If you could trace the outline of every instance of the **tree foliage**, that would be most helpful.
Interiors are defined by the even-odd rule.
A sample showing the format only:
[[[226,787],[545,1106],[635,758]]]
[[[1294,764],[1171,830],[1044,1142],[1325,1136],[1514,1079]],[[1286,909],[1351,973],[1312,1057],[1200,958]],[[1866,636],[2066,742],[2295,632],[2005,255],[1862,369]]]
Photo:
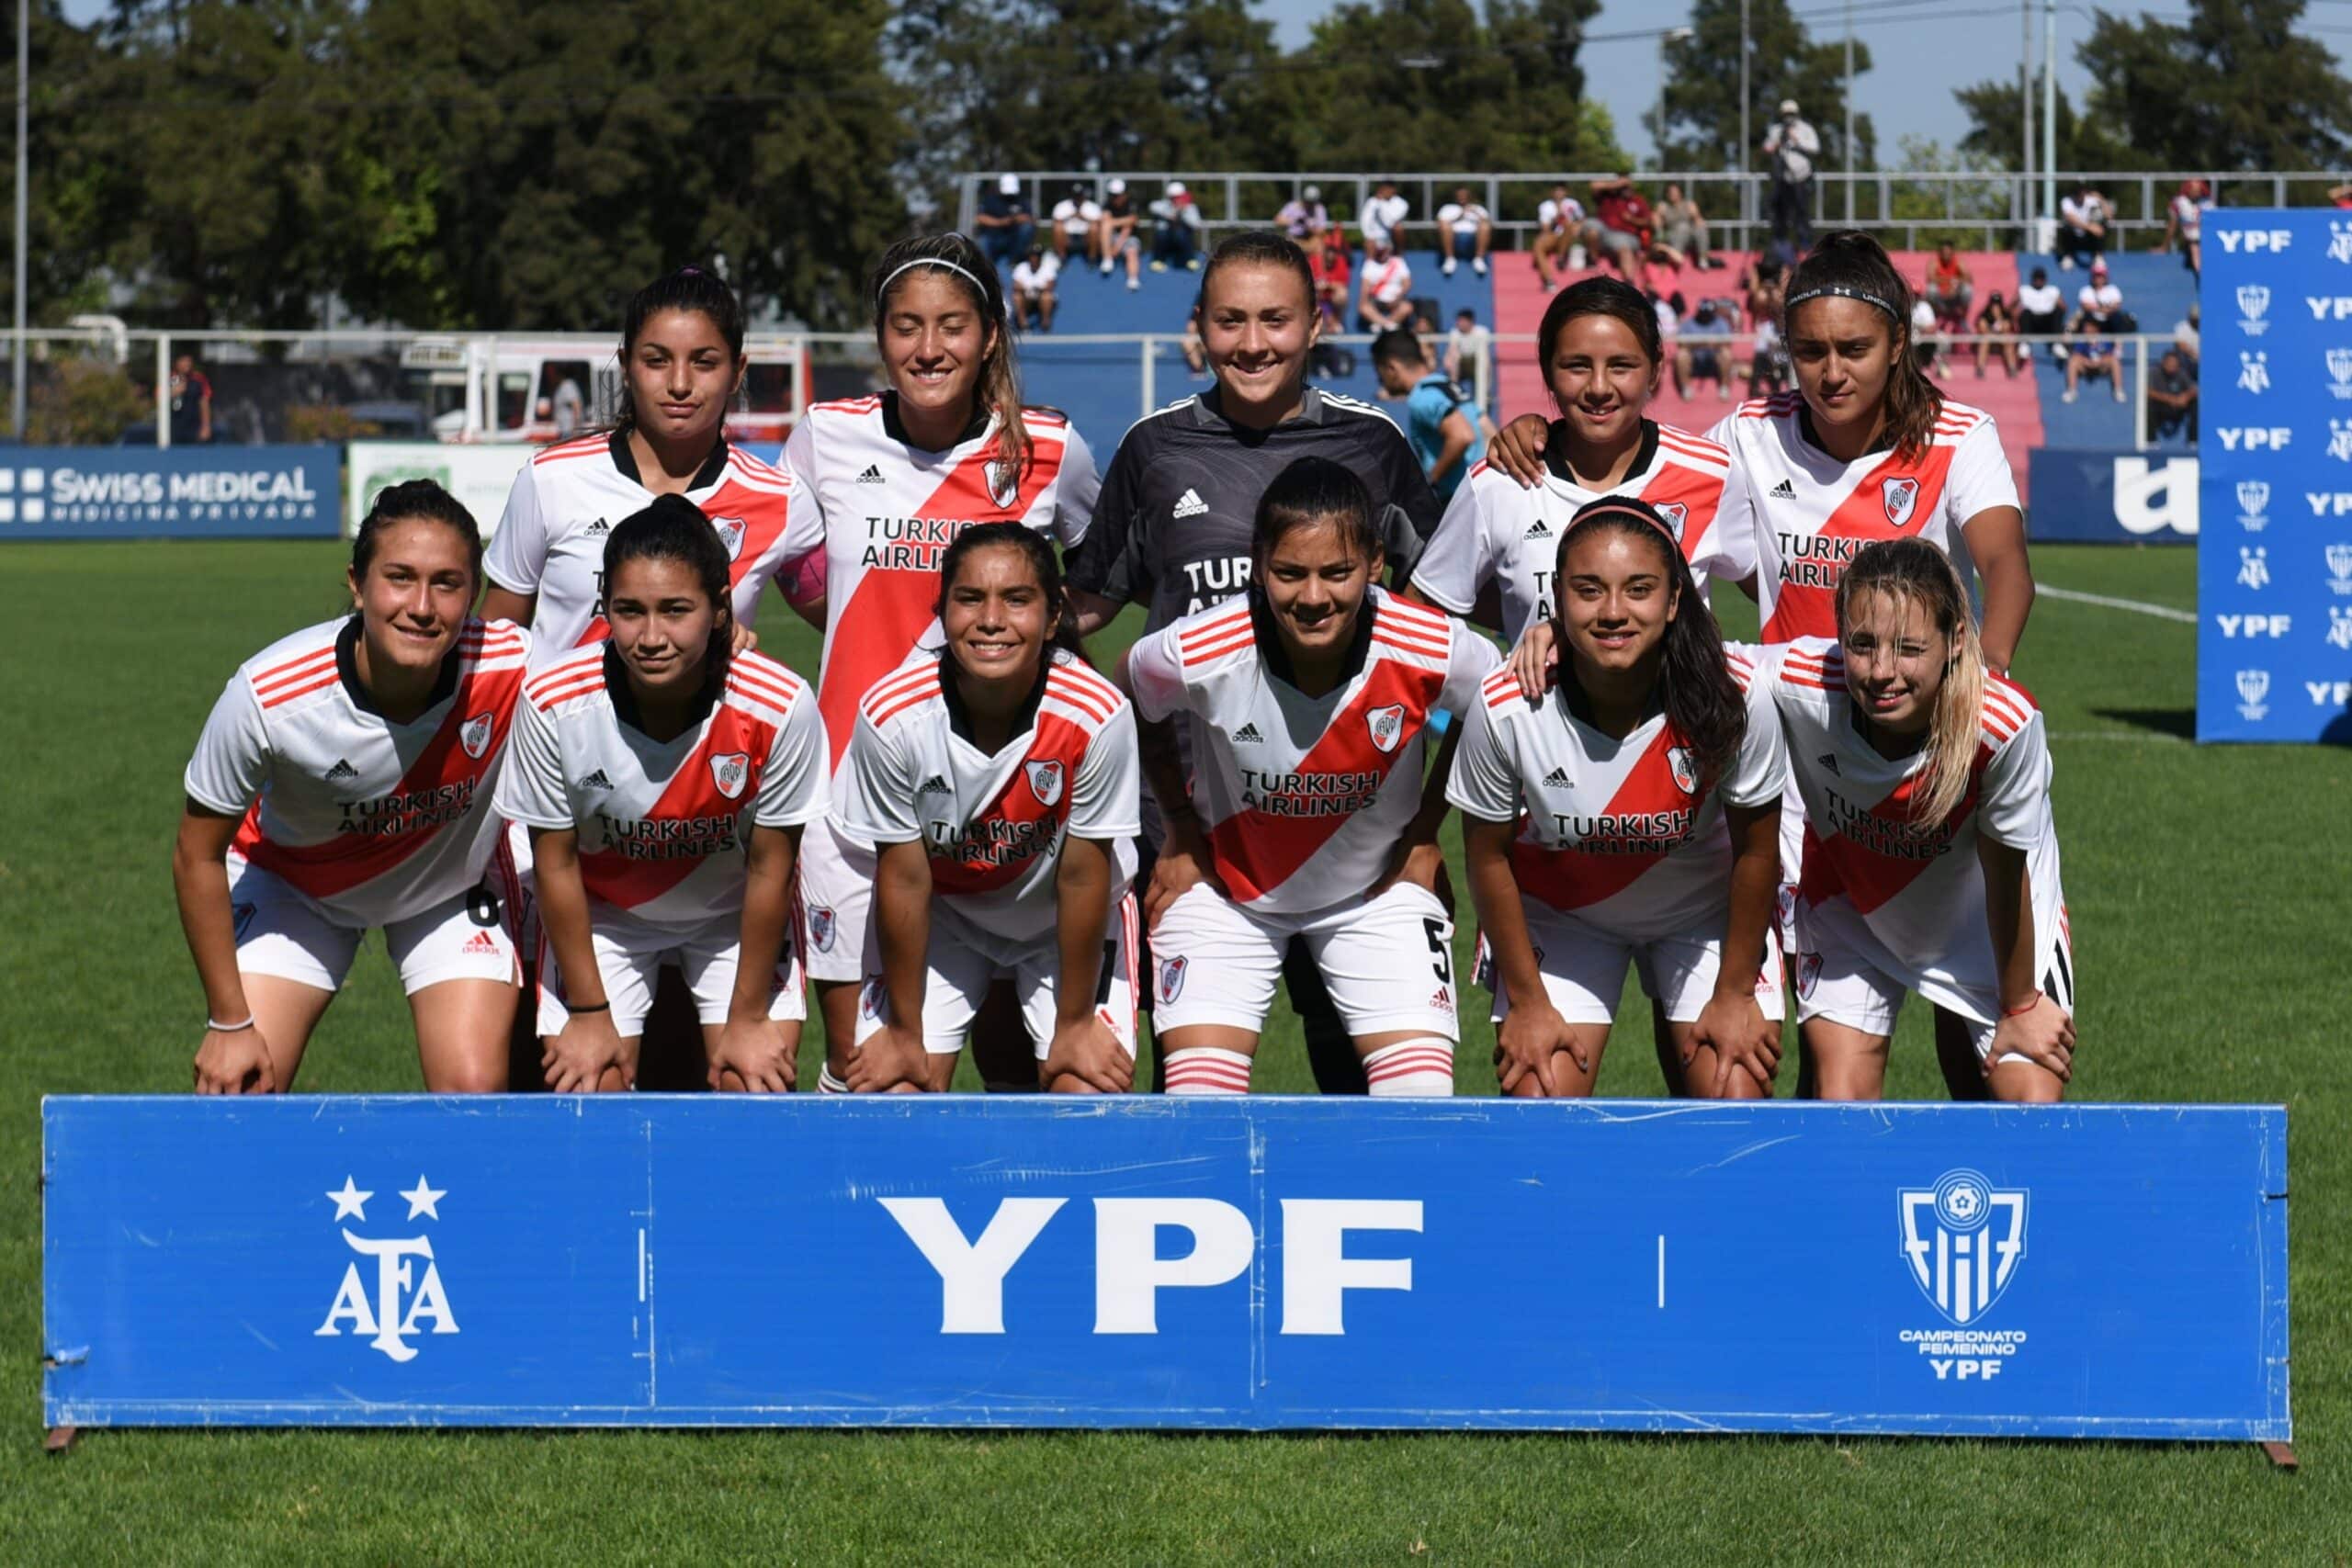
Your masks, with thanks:
[[[1667,165],[1695,170],[1739,168],[1741,0],[1696,0],[1690,17],[1690,38],[1666,42],[1667,82],[1665,95]],[[1784,0],[1748,0],[1750,170],[1765,167],[1759,146],[1783,98],[1792,98],[1823,139],[1819,169],[1840,172],[1849,166],[1845,140],[1845,41],[1815,41]],[[1875,162],[1875,130],[1868,115],[1856,113],[1852,168],[1870,169]],[[1858,39],[1853,47],[1857,77],[1871,69],[1870,50]]]

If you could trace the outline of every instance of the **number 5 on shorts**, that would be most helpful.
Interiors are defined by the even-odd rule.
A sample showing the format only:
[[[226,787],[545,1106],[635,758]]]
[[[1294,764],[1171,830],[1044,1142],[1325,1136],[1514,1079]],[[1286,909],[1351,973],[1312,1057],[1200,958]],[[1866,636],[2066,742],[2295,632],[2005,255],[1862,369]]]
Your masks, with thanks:
[[[1430,951],[1435,955],[1432,968],[1440,984],[1448,986],[1452,984],[1450,946],[1446,939],[1445,922],[1436,918],[1424,917],[1422,921]]]

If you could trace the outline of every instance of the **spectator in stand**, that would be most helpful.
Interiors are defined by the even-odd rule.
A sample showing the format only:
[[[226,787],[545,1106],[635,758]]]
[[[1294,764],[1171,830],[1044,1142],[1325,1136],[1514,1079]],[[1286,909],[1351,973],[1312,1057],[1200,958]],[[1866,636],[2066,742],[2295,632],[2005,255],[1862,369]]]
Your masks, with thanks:
[[[2080,326],[2066,363],[2064,402],[2075,402],[2081,381],[2104,378],[2109,380],[2116,402],[2126,401],[2116,344],[2105,336],[2096,320],[2086,320]]]
[[[1716,385],[1719,401],[1731,400],[1731,378],[1724,372],[1731,355],[1731,344],[1721,340],[1727,336],[1732,324],[1728,301],[1702,298],[1689,323],[1693,334],[1704,341],[1694,344],[1677,342],[1674,373],[1677,388],[1687,398],[1694,395],[1690,389],[1700,382],[1712,381]]]
[[[1051,224],[1053,248],[1057,265],[1069,265],[1074,248],[1085,263],[1093,264],[1103,259],[1100,249],[1102,209],[1086,186],[1076,186],[1052,209]]]
[[[1330,220],[1318,186],[1309,184],[1280,209],[1275,220],[1277,225],[1295,243],[1312,254],[1330,227]]]
[[[996,191],[982,194],[975,219],[976,235],[984,254],[999,267],[1010,265],[1026,253],[1035,235],[1035,220],[1023,192],[1022,181],[1011,173],[1000,177]]]
[[[1175,265],[1188,271],[1200,269],[1203,221],[1197,205],[1182,181],[1168,181],[1161,197],[1149,204],[1148,212],[1154,221],[1150,269],[1159,273]]]
[[[2166,348],[2149,378],[2148,399],[2148,421],[2150,433],[2160,439],[2180,434],[2191,446],[2198,443],[2198,367],[2177,348]]]
[[[1141,243],[1137,230],[1141,214],[1123,178],[1114,177],[1108,182],[1099,229],[1097,250],[1102,276],[1110,276],[1115,263],[1124,261],[1129,291],[1139,289]]]
[[[2184,180],[2169,205],[2164,250],[2170,252],[2177,245],[2183,253],[2185,265],[2193,275],[2201,278],[2201,224],[2203,214],[2212,207],[2210,183],[2200,177]]]
[[[1768,257],[1757,260],[1743,281],[1747,318],[1755,333],[1747,372],[1749,397],[1765,397],[1788,388],[1790,369],[1779,330],[1786,286],[1786,274],[1781,263]]]
[[[1915,361],[1923,372],[1941,379],[1946,374],[1941,351],[1944,346],[1940,319],[1936,310],[1923,296],[1913,300],[1911,318],[1911,333]]]
[[[1702,270],[1720,268],[1724,264],[1711,256],[1707,222],[1695,201],[1688,197],[1679,182],[1668,182],[1655,213],[1659,233],[1656,251],[1657,258],[1679,269],[1688,265]]]
[[[2192,301],[2184,319],[2176,324],[2174,331],[2174,344],[2184,354],[2191,369],[2196,370],[2201,359],[2201,313],[2199,305]]]
[[[1940,243],[1928,275],[1924,299],[1931,307],[1936,319],[1946,331],[1964,330],[1973,296],[1972,273],[1958,257],[1955,245],[1948,241]]]
[[[2096,263],[2107,246],[2107,230],[2110,213],[2105,197],[2091,186],[2079,183],[2060,201],[2058,246],[2061,268],[2071,270],[2078,259],[2087,258]]]
[[[1332,227],[1325,231],[1320,243],[1308,248],[1309,267],[1315,285],[1316,300],[1324,331],[1336,333],[1346,330],[1346,312],[1351,277],[1351,254],[1343,231]]]
[[[2105,333],[2130,333],[2137,331],[2136,320],[2123,309],[2123,293],[2111,280],[2106,261],[2102,258],[2093,263],[2088,282],[2078,291],[2075,325],[2078,330],[2085,323],[2096,323]]]
[[[2332,186],[2328,193],[2329,200],[2334,207],[2339,209],[2352,209],[2352,181]]]
[[[1444,355],[1444,370],[1449,377],[1469,388],[1482,412],[1481,419],[1488,418],[1493,404],[1492,355],[1492,333],[1479,322],[1476,311],[1468,307],[1458,310]]]
[[[1974,324],[1975,333],[1981,340],[1971,346],[1978,378],[1984,378],[1986,354],[2007,364],[2008,376],[2013,378],[2024,368],[2023,352],[2018,340],[2019,324],[2017,311],[2006,299],[2001,290],[1993,291]]]
[[[1801,116],[1794,99],[1784,99],[1779,104],[1778,119],[1766,134],[1762,145],[1772,176],[1770,217],[1772,236],[1803,253],[1812,243],[1813,183],[1815,161],[1822,152],[1818,133]]]
[[[1671,378],[1678,397],[1685,395],[1684,378],[1685,357],[1678,347],[1685,302],[1680,293],[1666,298],[1653,289],[1645,291],[1657,323],[1663,365]]]
[[[1368,238],[1359,289],[1358,321],[1360,331],[1375,333],[1410,325],[1414,315],[1411,296],[1412,275],[1404,256],[1385,241]]]
[[[1457,186],[1450,201],[1439,209],[1438,220],[1442,275],[1452,276],[1460,260],[1470,259],[1475,273],[1484,277],[1487,272],[1487,258],[1492,236],[1491,213],[1475,199],[1472,186]]]
[[[1558,288],[1560,272],[1581,270],[1587,261],[1582,237],[1587,225],[1586,212],[1565,182],[1555,184],[1550,196],[1538,208],[1538,231],[1532,245],[1532,261],[1546,294]]]
[[[1024,329],[1034,324],[1042,332],[1051,332],[1055,305],[1055,290],[1060,265],[1058,257],[1046,252],[1043,245],[1033,242],[1024,259],[1014,266],[1012,276],[1012,291],[1015,328]]]
[[[2017,302],[2018,329],[2027,336],[2054,338],[2064,332],[2065,324],[2064,296],[2058,286],[2050,283],[2046,267],[2037,266],[2031,270],[2029,282],[2019,288]]]
[[[1486,450],[1477,405],[1468,390],[1430,365],[1424,349],[1415,332],[1401,329],[1385,332],[1374,344],[1371,355],[1385,393],[1407,400],[1406,434],[1440,502],[1450,502],[1464,476]]]
[[[174,359],[169,378],[170,442],[176,446],[209,444],[214,439],[213,392],[208,378],[200,371],[193,355],[182,353]]]
[[[1372,243],[1377,239],[1393,251],[1401,251],[1401,230],[1408,210],[1408,203],[1397,191],[1396,181],[1383,177],[1375,182],[1374,195],[1366,199],[1359,215],[1359,230],[1368,253]]]
[[[1630,172],[1621,173],[1613,178],[1595,180],[1591,186],[1597,220],[1585,224],[1585,242],[1635,288],[1643,287],[1646,273],[1645,259],[1652,246],[1654,221],[1649,204],[1635,190]]]

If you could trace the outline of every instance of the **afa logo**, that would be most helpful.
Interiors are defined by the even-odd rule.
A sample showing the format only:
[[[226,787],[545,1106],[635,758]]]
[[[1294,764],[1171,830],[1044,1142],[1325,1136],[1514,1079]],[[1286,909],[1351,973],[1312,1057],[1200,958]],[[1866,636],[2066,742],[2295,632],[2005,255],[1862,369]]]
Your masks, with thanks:
[[[1671,775],[1677,786],[1687,795],[1695,795],[1699,793],[1700,776],[1696,762],[1690,750],[1687,747],[1674,746],[1668,749],[1667,759]]]
[[[1883,501],[1884,513],[1891,525],[1901,528],[1908,523],[1915,511],[1920,487],[1917,478],[1903,477],[1883,480]]]
[[[1173,1002],[1182,989],[1188,964],[1186,957],[1179,956],[1162,961],[1159,966],[1157,994],[1159,1001],[1164,1004]]]
[[[807,910],[810,944],[818,951],[828,952],[831,950],[836,931],[835,911],[829,907],[810,906]]]
[[[1023,766],[1029,786],[1033,794],[1042,806],[1050,808],[1060,801],[1064,792],[1065,772],[1063,763],[1057,760],[1025,761]]]
[[[488,712],[482,712],[467,720],[459,730],[459,741],[469,758],[480,760],[484,754],[490,741],[492,727],[492,716]]]
[[[459,1333],[428,1236],[368,1237],[356,1235],[343,1221],[367,1222],[366,1205],[375,1192],[357,1189],[348,1174],[342,1189],[324,1195],[335,1204],[334,1221],[345,1244],[359,1258],[350,1261],[323,1321],[312,1333],[317,1337],[366,1337],[372,1348],[399,1364],[414,1359],[421,1351],[408,1340],[418,1335],[452,1336]],[[415,1188],[397,1194],[408,1202],[407,1221],[438,1220],[437,1202],[447,1196],[446,1190],[433,1190],[420,1174]],[[373,1259],[372,1280],[362,1264],[364,1259]]]
[[[2343,264],[2352,264],[2352,221],[2333,220],[2329,222],[2330,235],[2326,250],[2329,259]]]
[[[741,518],[713,518],[712,524],[726,549],[730,561],[739,558],[746,533],[746,522]]]
[[[1399,703],[1370,710],[1366,716],[1371,739],[1377,750],[1384,754],[1393,753],[1401,742],[1404,733],[1405,706]]]
[[[1973,1169],[1960,1168],[1946,1173],[1931,1188],[1898,1190],[1900,1250],[1916,1284],[1942,1314],[1955,1325],[1967,1326],[1992,1308],[2012,1281],[2025,1255],[2029,1192],[2025,1190],[1999,1190]]]
[[[1688,507],[1684,502],[1658,502],[1655,509],[1667,522],[1670,535],[1678,544],[1683,543],[1687,525]]]
[[[716,787],[726,799],[734,800],[741,797],[747,785],[749,757],[745,751],[714,755],[708,761]]]

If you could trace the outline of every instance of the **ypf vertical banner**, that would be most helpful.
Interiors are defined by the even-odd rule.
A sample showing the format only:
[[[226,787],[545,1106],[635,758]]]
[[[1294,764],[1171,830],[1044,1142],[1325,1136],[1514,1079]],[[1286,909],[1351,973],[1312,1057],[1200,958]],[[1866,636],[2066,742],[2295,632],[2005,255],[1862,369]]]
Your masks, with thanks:
[[[2352,741],[2352,211],[2274,209],[2212,212],[2207,217],[2202,261],[2203,328],[2198,735],[2199,741]]]

